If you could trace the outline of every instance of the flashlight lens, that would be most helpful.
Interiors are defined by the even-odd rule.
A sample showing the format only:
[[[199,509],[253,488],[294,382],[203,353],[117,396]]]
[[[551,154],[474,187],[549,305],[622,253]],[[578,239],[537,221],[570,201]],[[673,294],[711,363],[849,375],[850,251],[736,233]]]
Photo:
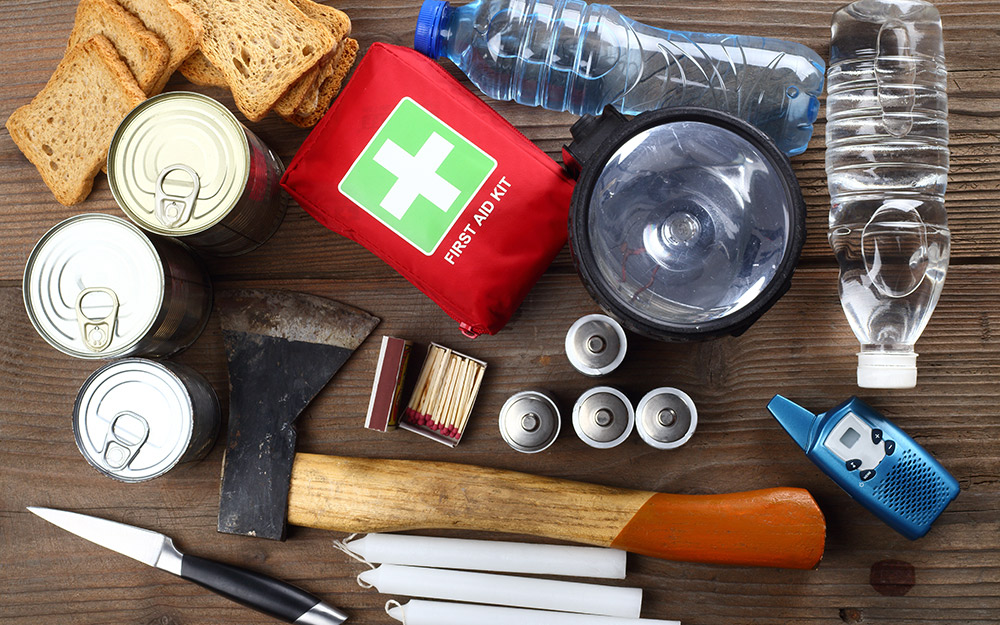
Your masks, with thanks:
[[[610,157],[596,181],[589,201],[587,226],[589,242],[598,277],[621,308],[655,326],[664,321],[672,327],[691,328],[725,318],[752,303],[775,277],[790,247],[794,203],[789,188],[772,159],[739,133],[702,121],[680,120],[653,126],[631,137]]]

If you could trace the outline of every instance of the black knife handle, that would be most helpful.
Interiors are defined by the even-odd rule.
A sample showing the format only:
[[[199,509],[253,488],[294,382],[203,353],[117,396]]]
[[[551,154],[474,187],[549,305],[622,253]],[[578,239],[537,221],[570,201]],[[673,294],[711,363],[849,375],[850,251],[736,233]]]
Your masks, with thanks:
[[[303,623],[327,625],[338,625],[347,617],[335,609],[322,603],[320,599],[299,588],[271,577],[245,569],[185,554],[181,562],[181,577],[196,583],[229,599],[289,623]],[[308,618],[302,619],[310,611],[314,612]]]

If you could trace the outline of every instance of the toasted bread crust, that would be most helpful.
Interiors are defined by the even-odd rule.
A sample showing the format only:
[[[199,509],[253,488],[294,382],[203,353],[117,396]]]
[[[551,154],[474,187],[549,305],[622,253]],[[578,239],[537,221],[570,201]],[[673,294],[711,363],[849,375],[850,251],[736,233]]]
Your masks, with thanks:
[[[336,43],[327,28],[306,16],[289,0],[242,0],[238,2],[219,2],[212,0],[186,0],[202,20],[204,31],[200,46],[203,53],[226,78],[238,107],[250,121],[259,121],[292,86],[334,48]]]
[[[333,49],[315,66],[301,78],[275,103],[274,111],[282,116],[292,115],[307,99],[314,98],[321,88],[322,83],[329,75],[336,63],[336,57],[340,54],[342,42],[351,33],[351,23],[349,17],[343,11],[309,0],[292,0],[293,4],[308,17],[315,20],[329,29],[336,43]]]
[[[110,41],[102,35],[97,35],[69,50],[41,92],[28,104],[17,109],[6,122],[6,126],[18,147],[36,168],[58,201],[66,206],[82,202],[91,191],[94,179],[103,164],[116,127],[129,111],[144,100],[146,96]]]
[[[114,46],[131,71],[136,81],[146,94],[150,93],[166,72],[170,55],[169,47],[154,33],[146,28],[140,20],[126,10],[114,0],[80,0],[77,10],[74,27],[66,50],[71,49],[98,34],[104,35]]]
[[[162,91],[168,80],[184,61],[189,56],[196,50],[202,35],[202,24],[197,14],[188,6],[175,0],[117,0],[122,7],[135,16],[150,30],[162,39],[169,49],[170,55],[165,72],[153,87],[148,95],[153,95]]]
[[[344,49],[335,69],[331,75],[321,85],[316,106],[309,112],[297,112],[291,116],[283,117],[286,121],[303,128],[309,128],[316,125],[325,114],[335,96],[339,93],[344,80],[354,63],[359,48],[357,40],[347,38],[344,43]]]

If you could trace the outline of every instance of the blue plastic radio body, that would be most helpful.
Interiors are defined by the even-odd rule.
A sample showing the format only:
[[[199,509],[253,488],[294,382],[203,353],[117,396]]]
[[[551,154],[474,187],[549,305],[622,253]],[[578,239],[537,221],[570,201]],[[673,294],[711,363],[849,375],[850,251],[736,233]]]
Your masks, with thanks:
[[[777,394],[767,407],[786,431],[817,466],[856,500],[895,530],[912,541],[926,534],[933,523],[959,492],[959,484],[951,474],[924,449],[894,424],[855,396],[828,411],[817,415]]]

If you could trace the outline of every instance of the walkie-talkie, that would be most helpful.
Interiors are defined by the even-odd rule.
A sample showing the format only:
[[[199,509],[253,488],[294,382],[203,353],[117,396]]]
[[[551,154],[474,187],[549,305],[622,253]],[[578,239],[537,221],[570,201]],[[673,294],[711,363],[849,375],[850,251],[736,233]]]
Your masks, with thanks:
[[[823,414],[815,414],[777,394],[768,404],[768,409],[812,461],[850,495],[891,527],[912,541],[925,535],[941,513],[958,494],[960,484],[925,450],[904,432],[855,396]]]

